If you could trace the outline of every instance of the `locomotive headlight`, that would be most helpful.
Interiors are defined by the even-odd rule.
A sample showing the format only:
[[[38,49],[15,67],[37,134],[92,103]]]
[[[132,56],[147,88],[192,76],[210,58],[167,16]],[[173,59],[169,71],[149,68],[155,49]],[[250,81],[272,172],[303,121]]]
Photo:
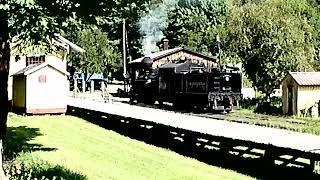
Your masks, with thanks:
[[[230,80],[228,76],[226,78],[225,76],[225,81],[229,81]]]

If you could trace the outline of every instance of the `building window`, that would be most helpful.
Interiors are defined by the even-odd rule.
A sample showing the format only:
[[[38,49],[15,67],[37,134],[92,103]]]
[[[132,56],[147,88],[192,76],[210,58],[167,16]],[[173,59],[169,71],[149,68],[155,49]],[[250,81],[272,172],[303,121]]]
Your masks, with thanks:
[[[45,62],[45,56],[33,56],[29,57],[26,57],[26,66],[28,66],[34,64],[40,64]]]

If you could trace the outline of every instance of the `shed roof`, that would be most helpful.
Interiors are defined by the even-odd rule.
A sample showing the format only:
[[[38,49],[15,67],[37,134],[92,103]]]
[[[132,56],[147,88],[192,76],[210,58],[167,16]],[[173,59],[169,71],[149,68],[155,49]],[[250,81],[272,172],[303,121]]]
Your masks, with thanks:
[[[89,73],[86,80],[106,80],[108,79],[104,77],[103,73],[95,73],[91,74]],[[78,80],[80,80],[84,79],[84,73],[82,73],[76,72],[75,74],[75,78]]]
[[[148,57],[153,61],[155,61],[162,58],[182,51],[192,54],[193,54],[197,56],[202,57],[209,60],[214,61],[218,60],[217,59],[216,57],[206,55],[199,52],[195,51],[185,48],[175,48],[173,49],[164,50],[162,51],[153,53],[140,58],[134,60],[129,63],[133,63],[142,62],[143,59],[147,57]]]
[[[64,45],[62,44],[65,44],[71,47],[71,49],[72,49],[77,52],[84,53],[85,51],[84,49],[73,43],[60,35],[61,34],[56,33],[54,34],[56,38],[57,39],[53,39],[55,42],[56,43],[62,46]]]
[[[40,64],[32,64],[28,66],[13,74],[12,76],[16,76],[23,75],[25,76],[33,73],[34,72],[35,72],[47,66],[49,66],[55,69],[63,74],[68,75],[70,74],[64,70],[61,69],[54,66],[54,65],[47,63],[42,63]]]
[[[320,86],[320,72],[291,72],[289,73],[292,77],[297,83],[298,85],[303,86]]]

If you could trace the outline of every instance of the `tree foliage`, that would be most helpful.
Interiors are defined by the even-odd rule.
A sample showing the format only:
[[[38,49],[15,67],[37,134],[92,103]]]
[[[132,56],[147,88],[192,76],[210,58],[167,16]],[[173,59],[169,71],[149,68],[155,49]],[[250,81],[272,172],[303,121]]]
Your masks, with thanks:
[[[19,46],[21,50],[31,45],[39,45],[44,46],[46,51],[50,51],[52,47],[49,43],[48,39],[49,40],[53,37],[54,33],[60,33],[66,31],[76,31],[80,29],[81,21],[78,17],[74,9],[78,7],[79,5],[72,1],[64,1],[60,0],[54,1],[30,0],[7,0],[6,9],[8,14],[9,30],[9,41],[11,42],[19,39]]]
[[[122,30],[123,18],[126,22],[127,44],[127,53],[134,58],[138,58],[141,54],[141,45],[140,40],[141,36],[139,32],[139,26],[138,22],[142,14],[149,10],[148,8],[160,0],[138,0],[140,1],[132,0],[118,0],[108,1],[106,0],[101,2],[99,6],[94,7],[99,9],[102,8],[103,12],[98,15],[95,11],[94,20],[94,24],[98,25],[101,29],[109,34],[110,40],[115,40],[121,42],[119,47],[119,49],[122,43],[122,36],[123,28]],[[86,17],[86,13],[82,13],[84,18]]]
[[[91,1],[79,0],[59,0],[55,1],[33,0],[8,0],[9,5],[11,37],[19,35],[20,39],[24,41],[27,45],[36,43],[46,46],[48,38],[53,36],[54,33],[61,32],[77,32],[92,25],[101,28],[103,32],[108,32],[110,40],[118,41],[122,41],[122,23],[124,18],[126,21],[126,26],[128,41],[128,52],[135,57],[141,56],[139,52],[141,47],[140,42],[139,26],[138,22],[141,14],[145,12],[149,6],[158,2],[160,0],[142,0],[138,1],[132,0],[95,0]],[[119,49],[121,44],[119,43]]]
[[[0,179],[6,179],[2,167],[2,143],[5,137],[8,108],[8,98],[7,85],[9,69],[10,51],[10,42],[11,44],[15,38],[19,41],[15,43],[21,47],[28,44],[40,44],[50,47],[48,44],[48,39],[55,33],[63,29],[66,29],[71,26],[62,23],[70,23],[72,15],[70,9],[73,7],[69,4],[62,4],[62,1],[19,0],[0,0],[0,73],[0,157]],[[61,14],[50,15],[47,10],[59,2],[65,13]]]
[[[318,9],[310,5],[308,1],[304,0],[300,1],[290,0],[267,0],[263,2],[250,2],[240,6],[231,6],[229,10],[226,29],[229,33],[230,45],[228,49],[241,58],[245,71],[255,87],[266,95],[269,96],[274,88],[282,81],[289,71],[309,71],[314,69],[313,65],[315,57],[316,41],[318,34],[316,29]]]
[[[223,30],[220,30],[225,22],[226,10],[226,1],[222,0],[210,1],[212,0],[197,0],[195,1],[179,1],[179,2],[175,9],[170,12],[169,26],[166,32],[167,39],[170,39],[170,43],[174,46],[178,46],[187,47],[197,51],[203,52],[214,55],[218,52],[217,48],[216,37],[217,35],[224,36]]]
[[[76,34],[76,37],[72,38],[75,43],[80,46],[86,50],[86,52],[79,54],[72,54],[70,59],[68,63],[72,66],[77,68],[79,72],[88,73],[94,73],[101,72],[107,74],[116,70],[120,68],[121,64],[121,56],[117,47],[118,43],[117,41],[113,41],[109,40],[107,33],[103,32],[99,29],[84,29]]]
[[[221,40],[221,48],[220,55],[222,61],[233,62],[242,62],[246,74],[252,82],[254,87],[262,92],[267,96],[278,86],[284,77],[290,71],[305,71],[320,70],[320,41],[319,37],[320,33],[319,8],[317,1],[304,0],[300,1],[292,0],[229,0],[225,1],[197,0],[191,1],[180,1],[174,10],[170,12],[169,26],[166,31],[166,35],[172,46],[179,46],[192,48],[192,49],[214,55],[218,54],[216,39],[216,35],[219,35]]]

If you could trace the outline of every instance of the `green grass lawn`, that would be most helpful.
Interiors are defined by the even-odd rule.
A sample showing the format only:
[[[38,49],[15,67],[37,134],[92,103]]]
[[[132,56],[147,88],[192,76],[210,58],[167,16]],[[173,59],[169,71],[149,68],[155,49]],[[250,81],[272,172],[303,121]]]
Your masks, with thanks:
[[[185,157],[171,151],[153,146],[122,136],[115,132],[104,129],[89,123],[79,118],[70,116],[30,116],[26,117],[20,116],[10,113],[9,115],[6,147],[5,151],[7,158],[7,166],[15,167],[17,169],[13,179],[32,179],[36,177],[40,178],[44,176],[50,179],[77,179],[148,179],[253,179],[250,177],[232,171],[208,165],[193,159]]]

